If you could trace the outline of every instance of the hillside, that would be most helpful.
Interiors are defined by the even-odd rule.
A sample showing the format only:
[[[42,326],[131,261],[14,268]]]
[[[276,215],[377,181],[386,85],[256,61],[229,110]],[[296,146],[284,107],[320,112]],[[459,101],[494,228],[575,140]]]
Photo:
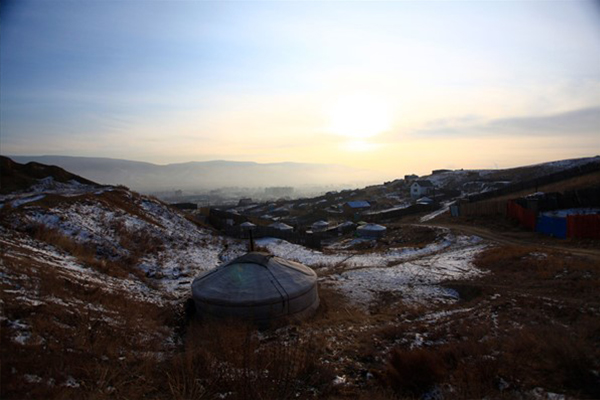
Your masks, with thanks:
[[[73,398],[276,399],[293,398],[336,399],[452,398],[597,398],[600,392],[595,373],[598,368],[598,262],[582,253],[567,254],[549,246],[537,248],[498,242],[440,227],[408,224],[399,221],[388,224],[388,235],[380,239],[355,238],[352,234],[340,236],[318,251],[280,239],[262,238],[256,243],[262,250],[312,267],[318,275],[321,306],[312,318],[259,331],[239,321],[219,323],[194,318],[194,309],[189,307],[190,282],[198,274],[246,252],[246,244],[196,224],[155,198],[135,193],[123,187],[103,186],[42,174],[37,178],[23,173],[31,186],[0,196],[0,288],[2,292],[0,397],[8,399],[36,398],[53,399]],[[381,189],[368,188],[353,195],[381,193]]]
[[[96,183],[66,171],[59,167],[46,165],[35,162],[30,162],[24,165],[16,162],[4,156],[0,156],[0,194],[4,194],[20,190],[26,189],[35,184],[41,179],[52,179],[53,182],[89,185],[97,185]]]
[[[244,246],[229,240],[214,237],[210,231],[201,229],[161,202],[118,187],[96,185],[53,167],[13,165],[21,187],[39,177],[36,183],[21,191],[0,196],[0,286],[2,290],[2,342],[11,346],[2,345],[2,399],[8,393],[17,398],[48,398],[60,393],[68,397],[80,397],[82,392],[109,394],[120,389],[115,380],[125,378],[117,375],[101,376],[109,364],[116,374],[125,373],[118,368],[136,368],[149,355],[154,356],[173,349],[177,316],[189,291],[189,281],[199,273],[243,252]],[[128,359],[121,363],[124,353]]]
[[[590,165],[600,165],[600,156],[594,157],[557,161],[501,170],[457,170],[431,174],[420,178],[421,179],[429,180],[438,187],[444,188],[461,190],[465,194],[473,194],[491,191],[515,184],[526,182],[531,182],[535,187],[535,180],[550,175],[559,173],[563,171],[571,170]]]

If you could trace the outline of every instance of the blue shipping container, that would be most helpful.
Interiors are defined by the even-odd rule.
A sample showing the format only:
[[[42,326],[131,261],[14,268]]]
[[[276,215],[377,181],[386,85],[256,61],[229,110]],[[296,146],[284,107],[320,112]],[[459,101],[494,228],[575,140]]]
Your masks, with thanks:
[[[539,216],[537,220],[536,231],[547,235],[559,238],[565,239],[567,232],[567,222],[566,218],[562,218],[545,216]]]

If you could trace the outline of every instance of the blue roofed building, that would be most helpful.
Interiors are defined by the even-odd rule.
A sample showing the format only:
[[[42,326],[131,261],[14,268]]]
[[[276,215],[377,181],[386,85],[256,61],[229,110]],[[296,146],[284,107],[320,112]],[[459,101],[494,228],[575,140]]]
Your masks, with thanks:
[[[361,212],[370,209],[371,205],[368,201],[361,200],[357,200],[355,201],[349,201],[344,204],[343,209],[344,207],[344,212],[349,215],[353,215]]]

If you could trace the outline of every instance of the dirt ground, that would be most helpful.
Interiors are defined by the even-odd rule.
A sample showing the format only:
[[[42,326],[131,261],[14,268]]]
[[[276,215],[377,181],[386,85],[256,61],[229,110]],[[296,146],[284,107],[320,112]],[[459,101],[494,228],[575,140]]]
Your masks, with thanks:
[[[474,279],[446,281],[441,285],[457,292],[459,301],[448,304],[417,304],[404,302],[401,293],[384,291],[377,293],[375,302],[367,309],[358,308],[333,287],[320,286],[321,307],[312,319],[261,333],[260,343],[279,343],[311,341],[318,344],[318,351],[311,353],[318,371],[307,386],[298,387],[299,398],[372,399],[449,398],[458,399],[487,398],[491,399],[600,398],[600,380],[596,371],[600,368],[600,264],[597,259],[597,250],[589,248],[587,243],[571,243],[569,247],[553,241],[549,245],[534,234],[511,227],[502,233],[486,228],[435,223],[458,233],[477,234],[491,245],[474,260],[475,266],[487,273]],[[397,225],[391,240],[402,240],[402,233],[414,232],[416,241],[435,240],[434,229],[415,225]]]
[[[452,229],[457,232],[472,235],[476,235],[494,243],[519,246],[525,245],[557,250],[583,256],[588,256],[600,261],[600,242],[596,240],[568,239],[561,239],[548,236],[540,233],[527,231],[516,224],[500,216],[494,217],[476,217],[454,218],[445,213],[437,218],[426,223],[426,225],[443,227]]]
[[[391,390],[390,399],[398,395],[413,399],[437,391],[446,398],[535,398],[556,393],[571,398],[600,398],[600,381],[596,372],[600,358],[600,264],[592,257],[540,247],[509,244],[498,244],[481,254],[474,263],[488,273],[477,279],[462,281],[447,281],[443,285],[458,292],[461,298],[457,303],[443,306],[407,306],[397,294],[379,292],[378,303],[363,313],[347,304],[339,293],[322,291],[324,306],[319,315],[302,327],[318,335],[326,335],[328,353],[323,357],[336,367],[334,372],[347,380],[345,386],[336,388],[338,395],[347,398],[365,396],[372,390]],[[435,377],[414,387],[409,381],[419,382],[423,375]]]

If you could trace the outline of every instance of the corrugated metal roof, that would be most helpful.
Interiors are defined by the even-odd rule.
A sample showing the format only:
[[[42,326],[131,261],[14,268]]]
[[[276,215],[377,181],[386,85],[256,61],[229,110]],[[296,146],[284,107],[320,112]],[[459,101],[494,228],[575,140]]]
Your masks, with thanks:
[[[367,201],[350,201],[346,203],[349,207],[354,208],[366,208],[370,207],[370,203]]]

